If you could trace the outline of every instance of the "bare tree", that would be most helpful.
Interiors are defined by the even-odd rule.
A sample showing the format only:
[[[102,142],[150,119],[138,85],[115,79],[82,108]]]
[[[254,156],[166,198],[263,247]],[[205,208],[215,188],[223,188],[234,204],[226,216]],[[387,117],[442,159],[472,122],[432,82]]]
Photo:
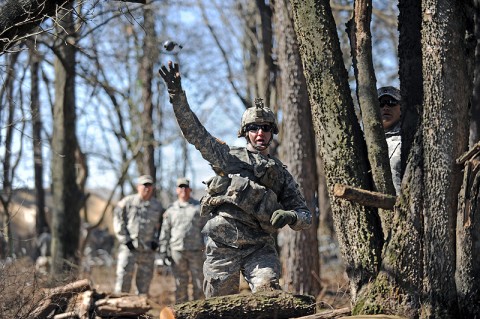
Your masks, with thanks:
[[[154,71],[153,67],[158,58],[158,51],[157,38],[155,28],[155,17],[152,5],[147,4],[143,9],[143,28],[144,32],[143,39],[143,46],[139,64],[139,76],[142,94],[141,100],[143,105],[142,116],[143,139],[144,147],[141,165],[138,166],[141,173],[148,174],[156,178],[156,170],[154,156],[156,143],[155,142],[153,118],[152,119],[154,106],[153,101],[153,81]]]
[[[0,199],[4,213],[2,222],[4,230],[2,232],[6,235],[5,239],[8,247],[8,252],[4,255],[12,257],[15,253],[12,226],[12,213],[10,205],[13,194],[13,179],[14,173],[19,161],[20,154],[15,158],[13,151],[13,141],[16,130],[15,112],[14,83],[14,69],[19,56],[18,51],[10,56],[9,62],[7,66],[7,74],[6,79],[0,90],[0,97],[3,105],[7,105],[6,132],[3,142],[5,147],[2,157],[3,170],[2,179],[2,192]],[[23,130],[19,129],[21,133]]]
[[[281,144],[282,154],[290,171],[300,185],[306,200],[308,207],[313,214],[312,226],[307,230],[300,232],[295,232],[288,228],[280,229],[280,234],[282,245],[281,252],[283,267],[284,284],[288,292],[292,290],[301,293],[306,293],[316,296],[320,290],[320,264],[317,235],[318,219],[315,212],[317,206],[315,193],[317,188],[316,171],[316,162],[311,160],[315,155],[315,141],[307,89],[292,19],[290,5],[285,1],[276,1],[274,6],[275,34],[278,41],[278,62],[280,73],[281,87],[280,102],[282,106],[283,118],[282,125],[283,131]]]
[[[75,84],[75,62],[76,48],[75,23],[73,13],[73,5],[69,4],[59,9],[57,15],[57,30],[55,68],[55,100],[53,116],[54,122],[52,141],[52,183],[54,208],[52,218],[52,241],[51,245],[52,257],[52,264],[51,271],[52,275],[62,275],[73,268],[70,266],[78,264],[78,251],[80,223],[79,211],[83,202],[76,180],[75,161],[75,151],[77,147],[76,129]]]
[[[45,191],[43,185],[43,174],[42,137],[42,124],[40,108],[40,100],[39,87],[40,81],[39,76],[40,58],[34,47],[32,42],[29,43],[30,63],[31,80],[30,103],[30,107],[32,126],[32,138],[33,148],[34,170],[35,190],[36,206],[36,235],[38,236],[44,232],[51,232],[47,221],[45,209]]]

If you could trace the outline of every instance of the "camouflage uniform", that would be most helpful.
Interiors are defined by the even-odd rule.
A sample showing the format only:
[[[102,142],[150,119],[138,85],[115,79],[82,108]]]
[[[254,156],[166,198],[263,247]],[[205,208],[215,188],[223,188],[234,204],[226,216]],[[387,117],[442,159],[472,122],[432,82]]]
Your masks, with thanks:
[[[193,288],[193,299],[203,299],[203,293],[202,289],[203,279],[203,273],[202,269],[204,260],[204,252],[205,244],[201,231],[208,219],[200,216],[200,201],[190,198],[188,202],[184,202],[176,201],[168,208],[164,214],[160,237],[160,254],[171,257],[173,261],[172,266],[172,270],[175,278],[176,288],[176,303],[188,301],[188,293],[189,271],[191,275]]]
[[[201,199],[202,215],[211,217],[202,231],[207,237],[206,260],[204,264],[204,294],[208,297],[238,293],[240,271],[242,273],[253,292],[264,290],[279,289],[280,264],[272,234],[277,231],[270,223],[271,214],[277,209],[293,210],[296,214],[296,222],[289,226],[296,231],[309,227],[311,223],[311,215],[296,182],[280,161],[274,157],[248,151],[245,147],[230,147],[223,142],[213,137],[203,126],[188,105],[185,92],[170,95],[178,123],[186,139],[197,148],[218,174],[206,182],[208,194]]]
[[[401,133],[400,131],[401,127],[401,123],[399,122],[389,130],[385,131],[385,135],[388,147],[388,153],[390,161],[391,171],[392,175],[392,179],[397,195],[399,195],[401,187]]]
[[[137,265],[136,280],[137,289],[139,294],[147,294],[153,274],[155,251],[150,247],[150,242],[158,240],[156,232],[156,224],[161,221],[163,209],[160,203],[153,197],[147,201],[142,200],[138,194],[134,194],[126,197],[119,202],[114,212],[113,226],[117,238],[119,242],[115,289],[115,293],[126,292],[130,292],[135,263]],[[126,244],[126,243],[132,240],[135,250],[130,251]]]

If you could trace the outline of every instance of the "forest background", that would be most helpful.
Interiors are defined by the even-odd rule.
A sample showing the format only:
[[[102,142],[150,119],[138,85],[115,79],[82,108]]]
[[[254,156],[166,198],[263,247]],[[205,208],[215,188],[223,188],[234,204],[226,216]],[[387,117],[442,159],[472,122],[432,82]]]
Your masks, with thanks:
[[[4,1],[0,13],[4,40],[1,57],[3,69],[0,148],[3,168],[2,192],[4,248],[2,258],[19,254],[10,224],[16,213],[9,207],[15,189],[36,185],[36,234],[48,228],[52,232],[53,274],[69,272],[81,259],[80,223],[88,221],[87,201],[91,190],[102,186],[109,201],[132,191],[135,177],[141,173],[154,175],[161,194],[170,192],[176,176],[187,175],[199,186],[209,169],[179,134],[164,88],[155,71],[170,58],[180,63],[184,85],[192,107],[209,131],[230,144],[243,143],[235,137],[241,113],[259,96],[277,112],[281,131],[273,151],[287,164],[301,186],[311,210],[317,212],[312,230],[298,233],[280,230],[285,289],[315,295],[320,291],[319,272],[318,232],[337,236],[349,281],[354,312],[391,312],[413,317],[456,318],[457,313],[470,314],[478,311],[478,261],[471,255],[476,231],[475,207],[462,208],[466,201],[474,200],[476,184],[466,177],[461,193],[461,163],[472,165],[473,154],[456,164],[456,160],[477,140],[475,112],[469,112],[475,86],[476,2],[432,1],[388,1],[227,1],[192,1],[151,1],[144,5],[132,2],[66,1],[62,7],[49,7],[59,1],[45,1],[45,12],[30,11],[35,27],[25,32],[25,20],[8,20],[19,6],[32,2]],[[379,123],[376,87],[401,84],[404,115],[402,162],[406,178],[393,213],[333,198],[332,191],[336,182],[392,195],[385,145]],[[53,189],[51,217],[45,210],[44,188]],[[181,45],[167,52],[162,44],[169,39]],[[363,117],[363,133],[358,118]],[[89,225],[86,234],[97,226]],[[110,214],[108,204],[103,215]]]

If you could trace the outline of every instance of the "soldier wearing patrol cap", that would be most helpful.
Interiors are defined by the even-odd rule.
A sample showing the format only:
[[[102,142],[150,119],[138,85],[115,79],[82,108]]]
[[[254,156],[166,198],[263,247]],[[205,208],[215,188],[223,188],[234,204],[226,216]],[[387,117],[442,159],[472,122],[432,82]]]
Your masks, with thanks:
[[[203,268],[205,244],[203,236],[201,232],[208,218],[200,216],[200,202],[191,197],[191,191],[190,182],[185,176],[177,179],[176,187],[177,199],[165,212],[164,214],[160,237],[160,258],[171,262],[172,271],[175,278],[176,289],[175,294],[175,299],[176,303],[188,301],[188,286],[190,277],[192,284],[192,299],[203,299],[204,295],[202,290],[203,280]]]
[[[127,196],[120,201],[114,211],[113,225],[115,234],[119,242],[116,274],[115,293],[130,292],[132,279],[136,268],[136,293],[141,294],[147,294],[151,280],[153,275],[155,252],[158,248],[158,239],[163,210],[161,203],[154,198],[154,183],[153,178],[149,175],[141,175],[137,181],[137,193]]]
[[[388,153],[391,167],[392,179],[397,195],[400,193],[401,185],[401,108],[400,104],[401,98],[400,92],[397,88],[390,86],[378,88],[377,93],[380,105],[380,109],[382,124],[383,126],[388,147]]]
[[[312,217],[296,181],[280,161],[269,154],[269,146],[278,129],[275,116],[269,108],[265,107],[261,99],[255,99],[255,106],[246,110],[242,117],[238,136],[246,139],[247,147],[231,147],[211,135],[200,122],[189,106],[186,95],[181,86],[181,79],[178,66],[170,61],[168,67],[162,66],[159,72],[166,84],[178,123],[187,141],[195,146],[212,166],[217,175],[205,182],[207,194],[201,199],[201,214],[210,217],[202,232],[207,236],[206,255],[204,266],[204,292],[206,297],[218,296],[238,293],[240,274],[244,277],[253,292],[280,289],[279,282],[281,268],[273,236],[277,229],[288,225],[291,229],[299,231],[310,226]]]

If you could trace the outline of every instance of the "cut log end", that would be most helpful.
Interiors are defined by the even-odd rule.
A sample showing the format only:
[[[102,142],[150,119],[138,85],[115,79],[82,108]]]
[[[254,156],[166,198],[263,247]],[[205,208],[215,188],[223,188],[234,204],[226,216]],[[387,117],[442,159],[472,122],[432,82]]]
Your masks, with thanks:
[[[159,319],[175,319],[175,317],[173,309],[169,307],[166,307],[162,309],[160,313]]]

